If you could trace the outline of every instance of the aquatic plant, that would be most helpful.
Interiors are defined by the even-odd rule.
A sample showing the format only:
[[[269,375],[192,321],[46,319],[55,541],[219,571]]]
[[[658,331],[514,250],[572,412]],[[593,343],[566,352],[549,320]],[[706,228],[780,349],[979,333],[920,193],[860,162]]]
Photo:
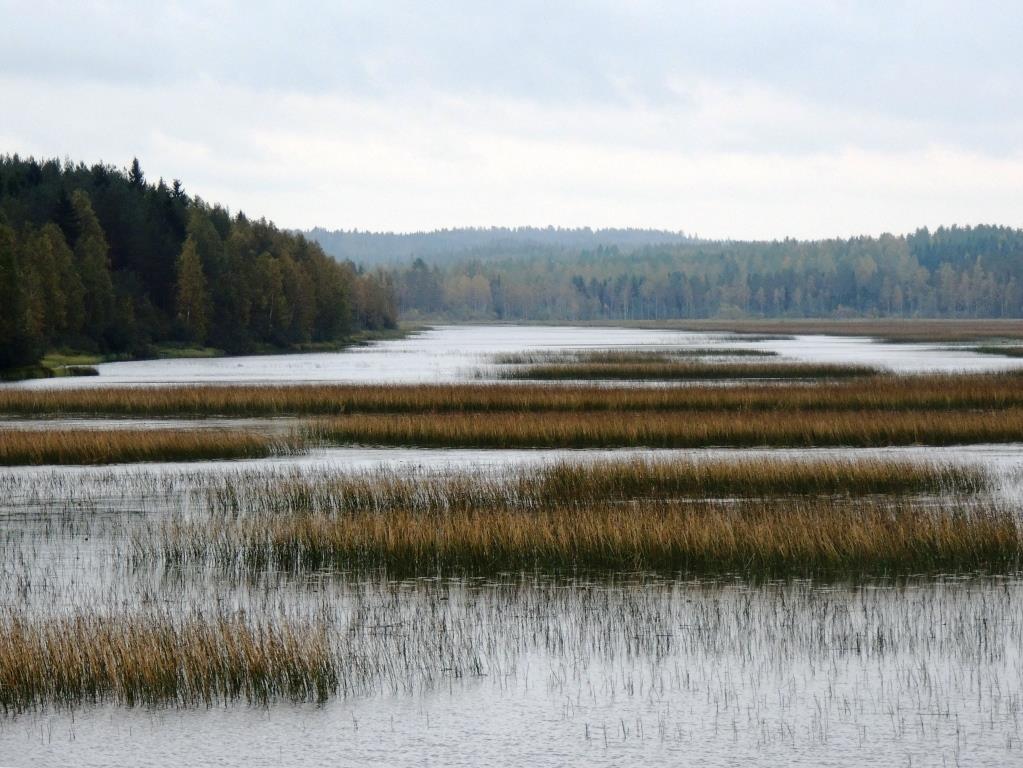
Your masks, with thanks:
[[[884,376],[817,382],[746,383],[725,387],[692,386],[658,387],[534,384],[352,385],[340,384],[262,385],[202,385],[138,387],[89,387],[48,390],[0,388],[0,413],[12,415],[213,416],[336,415],[358,413],[468,413],[586,411],[803,411],[914,410],[945,411],[1023,407],[1023,376],[1012,372],[991,374]]]
[[[254,431],[232,430],[219,431],[198,429],[185,430],[99,429],[6,429],[0,431],[0,465],[91,464],[148,461],[178,461],[264,457],[296,450],[299,444],[295,439],[269,436]]]
[[[461,413],[407,415],[356,415],[317,420],[306,429],[312,439],[345,444],[498,448],[590,448],[645,447],[653,448],[858,446],[939,445],[1023,441],[1023,408],[983,411],[864,411],[754,412],[743,414],[716,411],[611,413],[598,412],[465,414]]]
[[[943,508],[907,501],[873,500],[850,503],[832,499],[792,500],[755,500],[739,503],[645,499],[634,503],[599,503],[532,510],[474,507],[420,511],[355,512],[350,514],[251,514],[169,522],[153,538],[141,537],[135,542],[134,555],[140,562],[160,558],[173,562],[212,562],[222,566],[255,569],[339,567],[343,569],[385,567],[393,574],[486,573],[539,569],[546,571],[658,571],[691,575],[737,573],[755,577],[778,575],[808,576],[969,571],[1008,571],[1018,567],[1023,540],[1016,514],[995,505],[956,503]]]

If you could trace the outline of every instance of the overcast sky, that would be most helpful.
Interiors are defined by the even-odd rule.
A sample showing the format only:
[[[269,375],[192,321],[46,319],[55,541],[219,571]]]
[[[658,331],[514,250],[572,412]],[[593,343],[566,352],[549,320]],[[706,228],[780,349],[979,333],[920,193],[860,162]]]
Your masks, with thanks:
[[[126,165],[137,155],[149,177],[180,178],[189,192],[286,226],[410,231],[454,226],[527,225],[656,227],[733,238],[813,237],[914,230],[917,226],[990,222],[1023,227],[1023,2],[727,2],[531,2],[519,0],[459,2],[58,2],[0,2],[0,151]]]

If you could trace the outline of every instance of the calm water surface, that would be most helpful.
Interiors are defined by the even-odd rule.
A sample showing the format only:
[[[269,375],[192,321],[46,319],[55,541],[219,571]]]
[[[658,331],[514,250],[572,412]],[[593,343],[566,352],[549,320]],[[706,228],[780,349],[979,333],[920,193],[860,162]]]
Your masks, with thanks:
[[[981,465],[994,474],[997,494],[1023,499],[1023,444],[939,448],[654,451],[515,451],[349,448],[318,449],[305,456],[234,462],[163,463],[106,467],[29,467],[0,470],[0,609],[47,617],[84,610],[234,613],[274,618],[328,615],[344,652],[375,670],[353,695],[324,705],[218,706],[195,709],[88,706],[69,712],[50,710],[0,718],[0,766],[366,765],[413,766],[539,765],[1023,765],[1023,580],[979,576],[842,584],[795,582],[756,584],[727,579],[705,583],[630,575],[606,583],[517,577],[493,581],[419,579],[403,581],[335,573],[247,575],[130,562],[133,538],[194,503],[196,490],[225,473],[445,472],[469,467],[495,471],[553,461],[592,461],[612,456],[779,457],[867,456]],[[602,328],[482,326],[437,328],[412,337],[333,354],[108,363],[99,377],[24,382],[29,387],[251,382],[440,382],[473,380],[494,353],[606,348],[750,348],[776,351],[786,359],[872,364],[900,371],[1001,370],[1023,366],[1023,361],[924,344],[883,344],[868,339],[809,336],[755,341],[740,336]],[[286,432],[293,420],[67,420],[49,421],[47,427],[222,428],[244,426]],[[414,673],[395,674],[394,658],[412,658]],[[39,428],[32,420],[7,420],[8,428]]]
[[[6,386],[34,388],[205,383],[273,383],[328,382],[370,383],[455,382],[475,379],[494,354],[530,351],[551,351],[612,348],[642,349],[646,348],[709,349],[725,347],[775,351],[785,359],[874,365],[897,371],[990,371],[1023,368],[1023,359],[978,354],[944,344],[893,344],[857,337],[802,336],[753,342],[743,335],[617,328],[486,325],[480,326],[441,326],[404,338],[332,353],[119,362],[97,365],[100,376],[34,380]]]

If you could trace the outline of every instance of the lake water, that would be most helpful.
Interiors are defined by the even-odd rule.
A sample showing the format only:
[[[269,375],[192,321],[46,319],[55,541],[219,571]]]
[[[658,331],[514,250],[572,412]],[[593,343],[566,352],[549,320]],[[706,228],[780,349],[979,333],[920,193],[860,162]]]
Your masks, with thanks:
[[[132,562],[135,537],[190,509],[198,489],[226,473],[332,474],[352,471],[445,472],[469,468],[495,471],[553,461],[590,461],[623,456],[715,458],[864,456],[984,466],[996,477],[995,494],[1023,499],[1023,445],[978,445],[941,448],[651,451],[577,451],[324,448],[304,456],[233,462],[160,463],[103,467],[25,467],[0,470],[0,611],[52,617],[78,611],[237,614],[267,619],[315,616],[324,621],[339,653],[362,671],[349,696],[326,703],[135,708],[105,704],[0,716],[0,766],[322,765],[453,766],[500,765],[992,765],[1023,764],[1023,579],[974,576],[826,583],[792,580],[759,584],[730,578],[699,582],[629,573],[605,581],[527,576],[492,579],[388,579],[386,574],[304,573],[230,574],[207,567]],[[180,384],[196,382],[443,382],[475,379],[494,353],[604,348],[747,348],[776,351],[786,359],[871,364],[902,372],[1018,369],[1023,361],[937,345],[879,343],[868,339],[807,336],[779,339],[627,329],[480,326],[436,328],[405,339],[332,354],[104,363],[98,377],[28,381],[26,387]],[[287,431],[294,420],[105,420],[48,420],[43,427],[238,428]],[[38,429],[40,421],[8,420],[8,428]]]
[[[1023,368],[1023,359],[981,354],[946,344],[892,344],[859,337],[806,336],[753,340],[740,334],[703,333],[615,328],[495,325],[491,326],[441,326],[398,340],[387,341],[334,353],[116,362],[98,365],[99,376],[33,380],[5,385],[32,388],[209,383],[274,383],[344,382],[355,383],[427,383],[467,381],[485,375],[491,355],[529,351],[557,351],[613,348],[636,349],[705,349],[736,348],[772,351],[789,360],[871,365],[901,372],[940,371],[993,371]]]

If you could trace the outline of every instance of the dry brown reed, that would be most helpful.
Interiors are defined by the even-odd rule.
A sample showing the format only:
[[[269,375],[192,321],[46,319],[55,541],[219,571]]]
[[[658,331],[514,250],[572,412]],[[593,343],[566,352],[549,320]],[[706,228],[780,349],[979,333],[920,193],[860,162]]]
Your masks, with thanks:
[[[680,413],[662,412],[623,413],[556,413],[357,415],[320,420],[309,426],[308,433],[314,439],[342,443],[436,447],[518,448],[601,448],[626,447],[675,448],[724,447],[773,447],[939,445],[1023,441],[1023,408],[989,411],[866,411],[757,412],[742,414],[714,411]]]
[[[781,383],[768,387],[753,383],[727,387],[605,387],[589,385],[469,384],[427,385],[342,385],[320,384],[284,386],[235,385],[204,385],[169,387],[26,390],[0,388],[0,413],[23,415],[85,414],[118,416],[227,415],[233,416],[332,415],[355,413],[411,413],[595,411],[723,411],[948,410],[1023,406],[1023,377],[1014,373],[995,374],[890,376],[813,383]]]
[[[386,513],[261,515],[167,524],[155,541],[136,542],[136,558],[161,557],[171,562],[210,561],[226,567],[264,568],[383,567],[394,573],[425,574],[452,572],[493,572],[533,569],[549,571],[590,570],[682,572],[687,574],[736,573],[759,576],[784,575],[870,574],[978,570],[1002,571],[1018,566],[1022,536],[1014,513],[984,505],[936,508],[909,502],[875,500],[850,503],[827,499],[750,501],[736,504],[646,500],[633,504],[609,503],[540,510],[459,509],[425,513],[390,511]]]
[[[288,452],[298,448],[297,439],[274,437],[248,431],[104,429],[15,430],[0,430],[0,465],[85,464],[102,464],[126,462],[253,458]]]
[[[337,687],[336,667],[324,629],[314,624],[256,622],[230,617],[174,619],[158,615],[121,615],[114,617],[87,614],[33,618],[11,613],[0,617],[0,707],[6,712],[19,712],[47,705],[68,706],[109,701],[124,705],[207,705],[239,699],[260,704],[277,698],[295,701],[324,701]]]
[[[866,366],[808,363],[761,362],[754,363],[680,361],[610,361],[550,363],[527,365],[497,372],[499,378],[522,380],[624,380],[647,381],[691,381],[765,379],[833,379],[862,377],[878,375],[878,369]]]
[[[657,459],[632,458],[588,463],[562,462],[504,472],[466,471],[438,474],[387,471],[333,475],[259,475],[225,476],[205,487],[205,507],[213,515],[260,514],[287,515],[299,513],[333,514],[378,513],[393,511],[424,513],[479,510],[552,510],[612,501],[682,498],[735,498],[777,495],[975,494],[987,488],[989,476],[979,468],[902,461],[830,459],[801,460],[783,459],[695,460],[687,458]]]
[[[997,355],[1016,358],[1023,357],[1023,346],[1010,346],[994,345],[992,346],[980,346],[971,348],[971,351],[981,354],[986,354]]]
[[[559,363],[605,363],[609,364],[642,363],[666,363],[695,358],[738,357],[776,357],[777,353],[772,351],[747,348],[736,348],[709,347],[705,348],[622,349],[541,351],[506,353],[493,356],[492,361],[499,365],[529,365]]]

